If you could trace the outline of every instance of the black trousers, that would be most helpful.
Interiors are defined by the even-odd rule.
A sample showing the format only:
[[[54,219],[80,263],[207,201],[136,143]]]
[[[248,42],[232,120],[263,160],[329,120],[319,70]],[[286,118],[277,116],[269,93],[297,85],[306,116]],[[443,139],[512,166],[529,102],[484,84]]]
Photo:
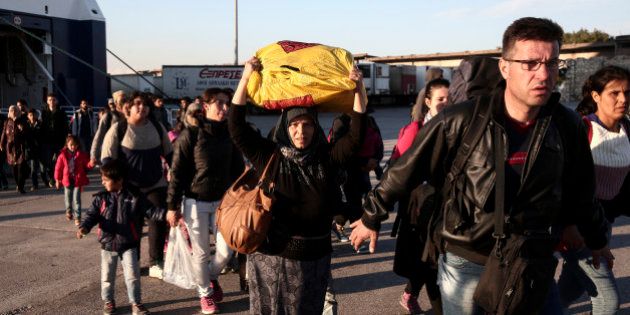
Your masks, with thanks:
[[[5,171],[6,154],[5,152],[1,152],[0,155],[0,188],[4,188],[8,187],[8,180]]]
[[[26,177],[28,176],[28,166],[26,162],[21,162],[23,163],[16,164],[12,166],[13,170],[13,175],[17,185],[18,190],[23,191],[24,189]]]
[[[150,265],[155,265],[164,261],[164,247],[168,231],[168,227],[165,219],[158,221],[152,220],[148,220],[149,255],[150,261]],[[150,191],[145,194],[147,199],[156,207],[166,208],[166,203],[167,187],[161,187]]]
[[[43,172],[48,179],[53,180],[54,178],[54,170],[56,162],[57,157],[61,148],[55,145],[44,143],[41,148],[41,160],[44,167]]]
[[[77,138],[79,138],[81,150],[88,152],[90,152],[92,141],[92,137],[89,135],[82,135]]]

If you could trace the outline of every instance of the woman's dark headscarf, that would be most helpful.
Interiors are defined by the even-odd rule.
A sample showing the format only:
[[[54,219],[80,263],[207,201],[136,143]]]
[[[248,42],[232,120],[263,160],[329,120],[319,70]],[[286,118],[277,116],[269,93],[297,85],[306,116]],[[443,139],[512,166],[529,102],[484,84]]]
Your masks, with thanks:
[[[316,109],[309,107],[292,107],[283,111],[276,125],[272,140],[278,144],[283,155],[287,158],[301,165],[307,165],[317,161],[319,153],[321,153],[327,143],[324,132],[319,123]],[[296,148],[291,139],[288,129],[290,121],[300,116],[307,116],[313,120],[315,130],[311,142],[308,147],[301,149]]]

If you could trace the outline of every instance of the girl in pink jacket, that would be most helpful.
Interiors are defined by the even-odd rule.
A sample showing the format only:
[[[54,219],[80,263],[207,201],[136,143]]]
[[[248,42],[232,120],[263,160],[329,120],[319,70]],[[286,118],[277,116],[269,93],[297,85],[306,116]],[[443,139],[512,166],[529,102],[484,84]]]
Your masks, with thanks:
[[[88,165],[89,161],[89,155],[85,152],[79,150],[80,143],[77,137],[73,135],[69,135],[66,139],[66,145],[61,151],[56,163],[54,176],[56,181],[56,188],[59,189],[63,184],[64,190],[66,217],[69,220],[75,219],[75,225],[79,226],[81,217],[81,204],[80,195],[83,187],[89,183],[86,173],[91,167]]]

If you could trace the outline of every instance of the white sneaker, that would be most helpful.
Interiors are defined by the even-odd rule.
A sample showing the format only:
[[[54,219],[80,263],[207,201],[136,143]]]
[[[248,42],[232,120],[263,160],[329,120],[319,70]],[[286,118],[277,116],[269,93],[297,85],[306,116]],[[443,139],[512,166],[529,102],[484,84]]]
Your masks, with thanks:
[[[161,266],[157,265],[154,265],[149,268],[149,277],[157,278],[158,279],[162,280],[163,278],[163,269]]]

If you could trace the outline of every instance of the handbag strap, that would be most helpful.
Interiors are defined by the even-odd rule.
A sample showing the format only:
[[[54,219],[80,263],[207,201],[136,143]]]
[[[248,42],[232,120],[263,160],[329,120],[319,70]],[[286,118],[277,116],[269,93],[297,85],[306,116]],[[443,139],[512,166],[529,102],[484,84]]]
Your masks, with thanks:
[[[269,194],[273,193],[274,187],[274,183],[272,178],[274,177],[277,172],[280,162],[279,164],[277,160],[278,152],[277,148],[272,154],[263,171],[260,177],[258,184],[261,187],[263,187],[264,191]],[[271,166],[272,167],[271,176],[269,172]],[[265,185],[266,189],[262,186]]]

